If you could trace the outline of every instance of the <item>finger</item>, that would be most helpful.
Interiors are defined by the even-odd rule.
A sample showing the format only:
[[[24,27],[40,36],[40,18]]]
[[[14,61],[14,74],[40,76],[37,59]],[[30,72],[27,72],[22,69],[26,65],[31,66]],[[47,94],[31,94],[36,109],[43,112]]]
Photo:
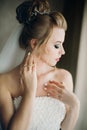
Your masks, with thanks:
[[[31,70],[36,72],[36,65],[35,60],[33,55],[31,55],[29,61],[28,60],[29,64],[30,68],[31,66]]]
[[[23,73],[26,73],[29,69],[30,68],[26,65],[24,65]]]
[[[29,52],[26,57],[24,62],[24,66],[28,66],[28,62],[30,58],[30,52]]]
[[[54,89],[50,89],[44,88],[44,89],[47,94],[47,96],[50,96],[57,99],[62,100],[63,95],[62,91],[59,91]]]
[[[55,91],[50,90],[52,91],[48,91],[47,94],[47,96],[55,98],[59,100],[62,100],[62,95],[54,92]]]
[[[20,82],[23,87],[23,81],[21,77]]]
[[[30,57],[30,51],[27,55],[24,65],[24,71],[26,71],[30,70],[30,66],[28,64]]]
[[[48,96],[61,100],[62,100],[63,94],[63,89],[59,87],[58,87],[54,84],[45,83],[44,87],[45,85],[44,90],[46,91],[47,95]]]
[[[53,89],[57,92],[58,92],[62,94],[63,93],[63,89],[54,84],[47,83],[49,84],[44,84],[45,88],[46,91],[46,89],[50,90],[48,89]]]
[[[64,88],[64,86],[63,82],[58,82],[54,81],[50,81],[48,82],[56,85],[62,88]]]
[[[34,59],[32,54],[31,54],[28,60],[27,65],[30,67],[32,67],[33,63],[33,59]]]
[[[32,69],[33,73],[36,73],[36,63],[33,63]]]
[[[20,82],[22,89],[24,85],[24,84],[22,76],[21,75]]]
[[[62,89],[55,86],[49,85],[46,83],[45,82],[43,90],[44,88],[45,92],[50,93],[53,95],[62,95],[63,93]]]

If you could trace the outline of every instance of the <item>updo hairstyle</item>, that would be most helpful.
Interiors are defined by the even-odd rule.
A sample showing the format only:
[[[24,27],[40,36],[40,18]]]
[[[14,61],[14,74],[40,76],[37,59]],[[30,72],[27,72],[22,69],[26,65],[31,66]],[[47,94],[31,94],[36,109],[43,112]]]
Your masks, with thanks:
[[[67,28],[67,24],[65,19],[61,13],[57,12],[52,12],[50,9],[50,8],[49,4],[47,0],[34,0],[32,1],[26,1],[21,4],[16,8],[16,12],[17,16],[16,17],[20,24],[23,24],[23,29],[19,38],[19,44],[21,48],[26,49],[28,48],[26,47],[32,47],[29,44],[30,40],[33,39],[37,39],[37,44],[39,47],[42,43],[47,41],[52,33],[53,27],[56,26],[60,28],[63,28],[66,32]]]

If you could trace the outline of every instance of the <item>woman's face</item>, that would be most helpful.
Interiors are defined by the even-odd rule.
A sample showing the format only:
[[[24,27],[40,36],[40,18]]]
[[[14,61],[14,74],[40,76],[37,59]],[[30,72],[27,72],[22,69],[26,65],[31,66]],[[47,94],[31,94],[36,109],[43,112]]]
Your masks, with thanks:
[[[53,31],[50,38],[49,39],[47,43],[41,45],[39,49],[40,49],[40,53],[39,54],[40,60],[41,60],[47,64],[51,66],[55,66],[58,61],[60,60],[61,56],[65,54],[64,47],[63,49],[63,44],[65,36],[65,32],[64,29],[58,28],[59,27],[55,27],[54,26]]]

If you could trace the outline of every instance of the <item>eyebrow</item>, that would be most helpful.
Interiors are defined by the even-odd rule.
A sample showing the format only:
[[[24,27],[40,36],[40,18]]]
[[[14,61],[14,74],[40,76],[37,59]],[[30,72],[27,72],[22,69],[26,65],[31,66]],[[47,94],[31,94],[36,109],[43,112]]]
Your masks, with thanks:
[[[56,42],[60,43],[64,43],[61,41],[57,41],[53,43],[58,43]]]

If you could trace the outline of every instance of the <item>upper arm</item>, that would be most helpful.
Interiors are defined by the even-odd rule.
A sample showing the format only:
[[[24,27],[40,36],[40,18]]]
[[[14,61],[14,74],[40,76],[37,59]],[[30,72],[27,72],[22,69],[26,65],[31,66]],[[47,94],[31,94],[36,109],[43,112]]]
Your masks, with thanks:
[[[0,121],[3,129],[6,129],[14,112],[14,106],[13,108],[12,98],[8,90],[6,90],[4,86],[0,86]]]

